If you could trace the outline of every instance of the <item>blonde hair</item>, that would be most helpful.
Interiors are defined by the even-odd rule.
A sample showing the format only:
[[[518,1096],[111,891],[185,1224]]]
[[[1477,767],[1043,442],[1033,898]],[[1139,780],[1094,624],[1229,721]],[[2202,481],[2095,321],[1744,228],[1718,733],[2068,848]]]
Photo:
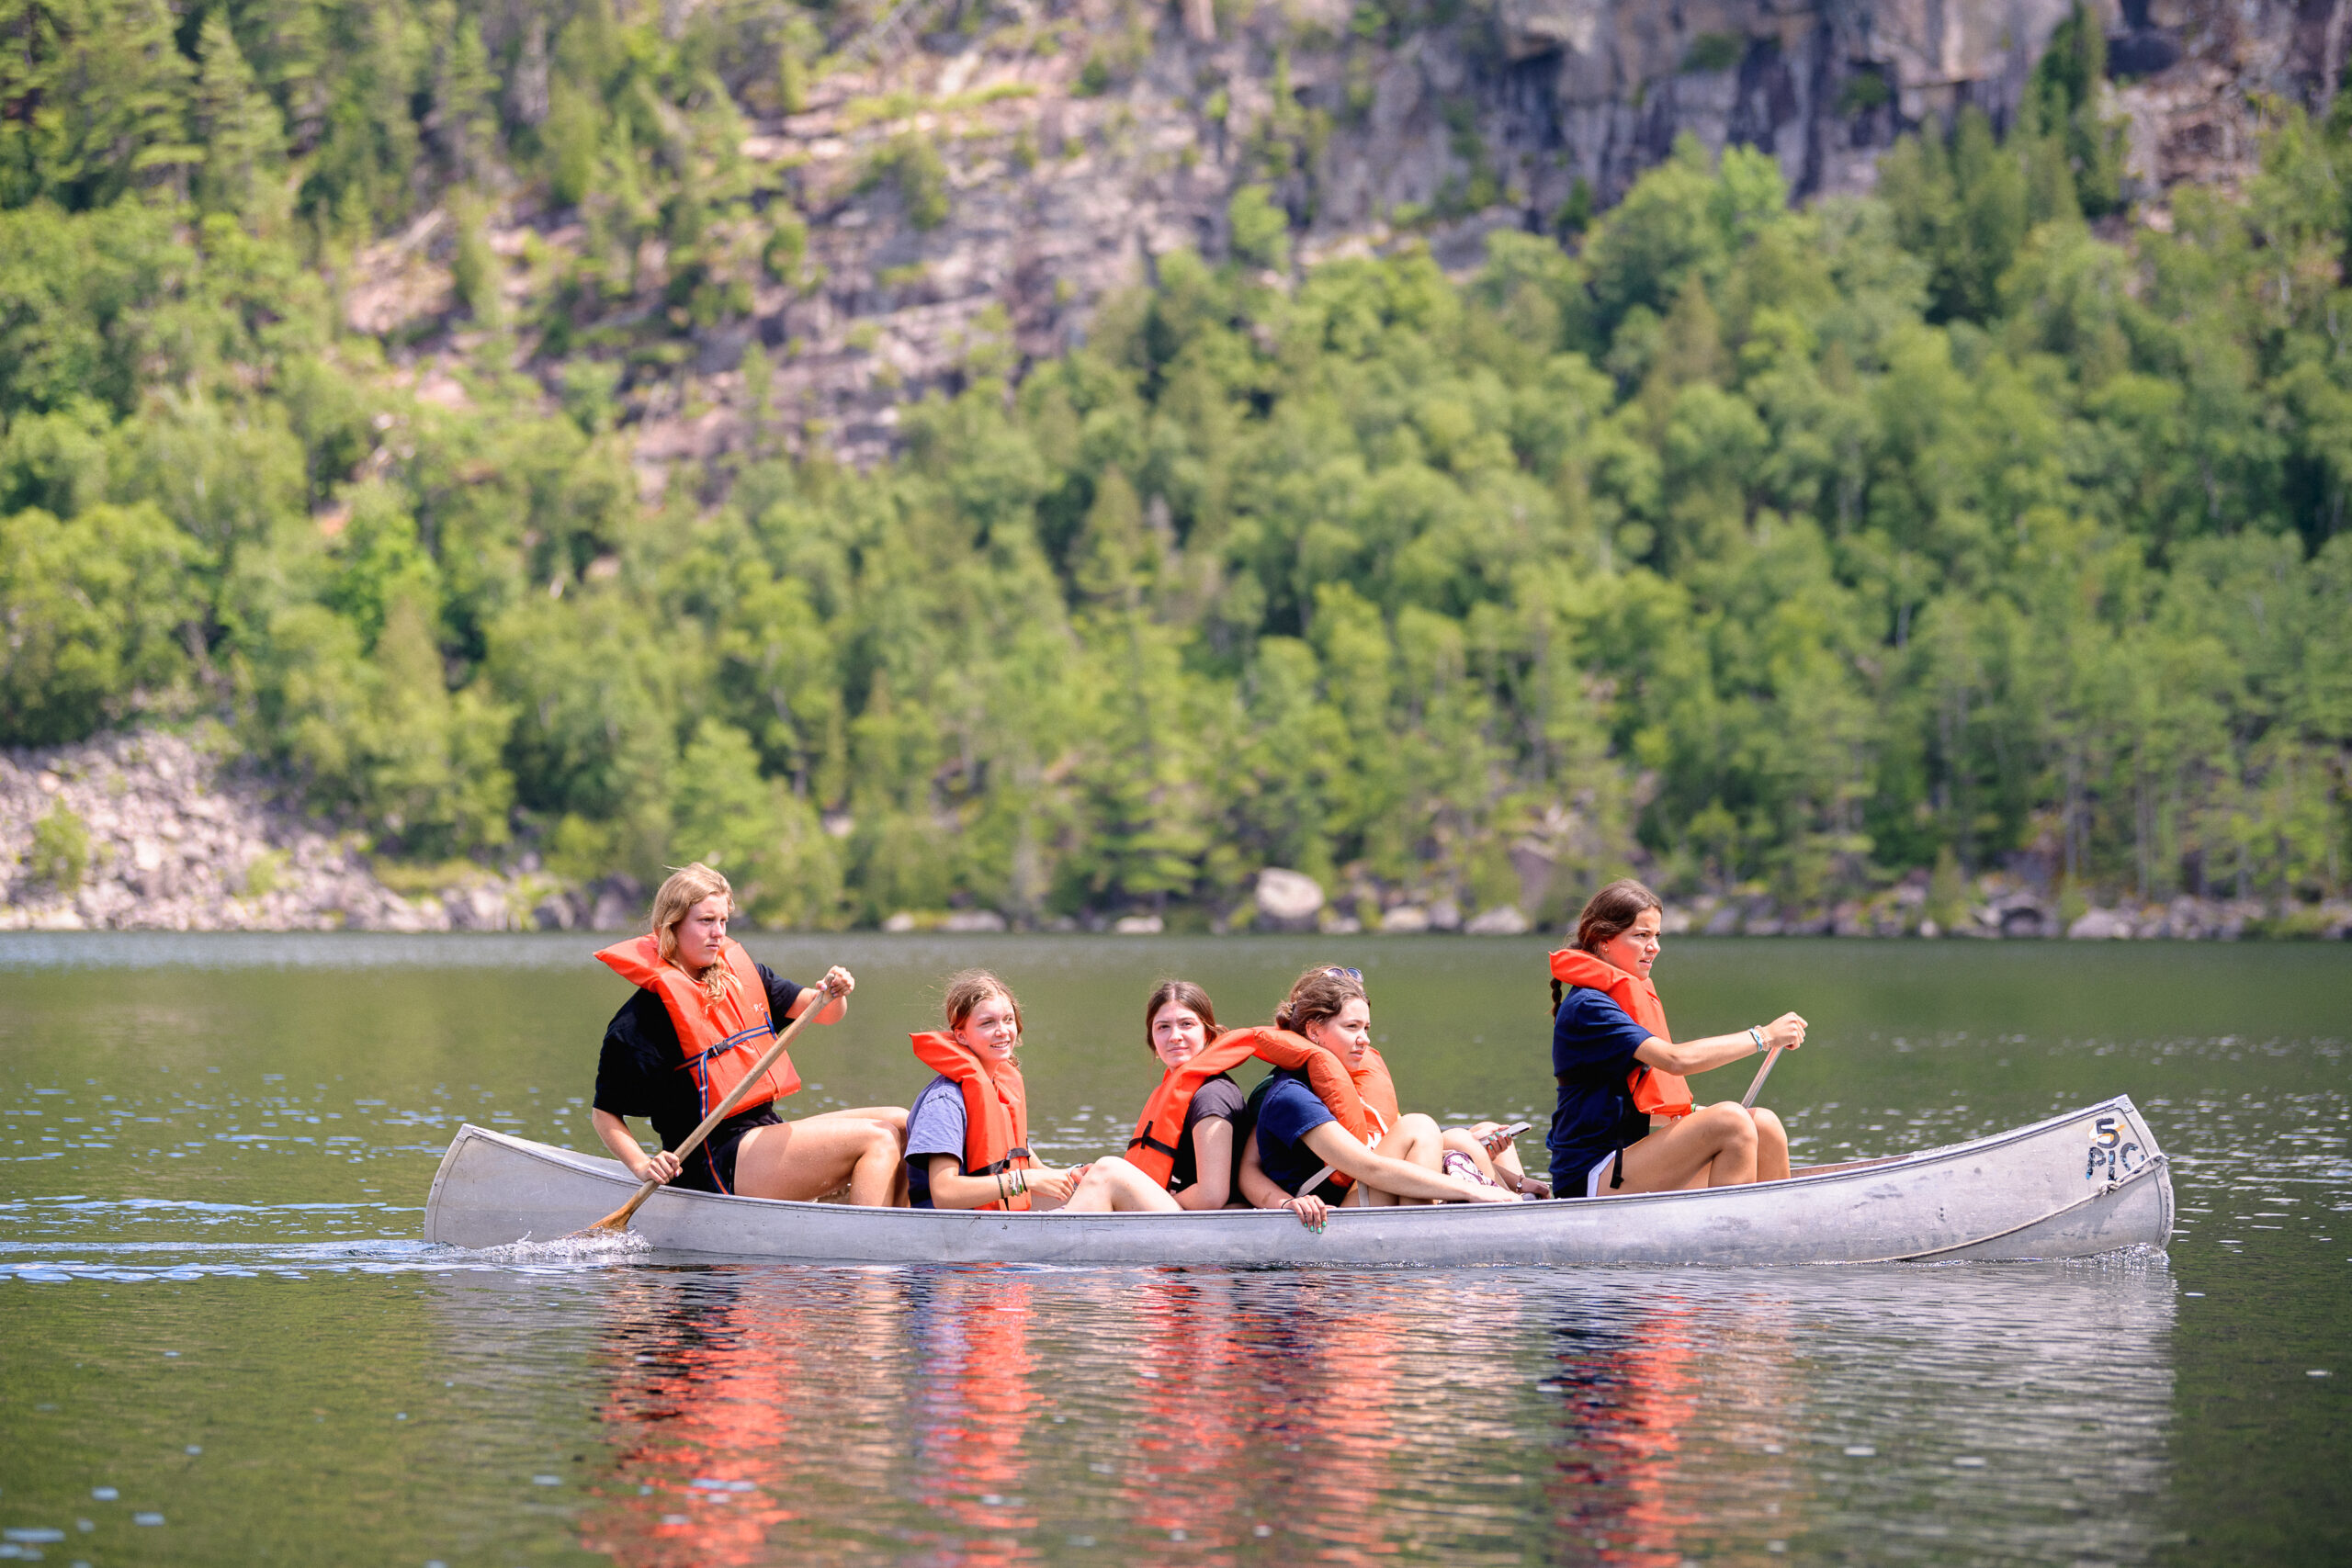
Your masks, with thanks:
[[[1274,1027],[1301,1034],[1308,1025],[1335,1018],[1351,999],[1368,999],[1361,979],[1338,966],[1317,966],[1305,971],[1295,981],[1284,1003],[1274,1015]]]
[[[656,893],[650,919],[662,962],[684,969],[678,956],[677,927],[696,904],[714,895],[726,897],[729,916],[735,911],[731,886],[723,874],[701,862],[673,870]],[[714,1001],[724,998],[732,985],[731,973],[723,956],[693,977]]]
[[[950,1034],[959,1031],[980,1003],[992,995],[1001,995],[1013,1010],[1017,1037],[1023,1027],[1022,1012],[1017,998],[1008,986],[991,972],[972,967],[949,976],[943,1002],[944,1014]]]

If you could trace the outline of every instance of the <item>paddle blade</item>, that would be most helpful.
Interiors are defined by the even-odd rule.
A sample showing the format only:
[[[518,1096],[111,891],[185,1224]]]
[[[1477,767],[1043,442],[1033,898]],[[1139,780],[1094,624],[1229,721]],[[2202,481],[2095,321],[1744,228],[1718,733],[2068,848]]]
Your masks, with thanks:
[[[628,1203],[580,1231],[571,1233],[573,1237],[584,1237],[598,1233],[626,1232],[635,1213],[662,1184],[658,1181],[649,1181],[639,1189]]]

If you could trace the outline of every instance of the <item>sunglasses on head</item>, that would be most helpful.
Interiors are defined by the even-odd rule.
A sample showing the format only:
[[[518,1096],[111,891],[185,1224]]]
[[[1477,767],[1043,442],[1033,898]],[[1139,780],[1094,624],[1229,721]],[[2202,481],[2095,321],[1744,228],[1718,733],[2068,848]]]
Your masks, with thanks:
[[[1362,972],[1357,968],[1335,965],[1327,967],[1324,972],[1329,976],[1348,978],[1360,984],[1363,981]]]

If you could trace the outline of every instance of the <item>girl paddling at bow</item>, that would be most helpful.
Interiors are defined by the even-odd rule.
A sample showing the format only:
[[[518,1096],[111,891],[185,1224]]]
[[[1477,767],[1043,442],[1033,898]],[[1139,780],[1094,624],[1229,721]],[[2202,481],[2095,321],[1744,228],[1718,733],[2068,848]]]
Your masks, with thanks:
[[[1682,1078],[1777,1048],[1794,1049],[1804,1044],[1807,1021],[1794,1012],[1736,1033],[1675,1043],[1649,974],[1661,948],[1661,903],[1640,882],[1623,878],[1602,888],[1583,909],[1574,946],[1552,955],[1555,996],[1554,1065],[1558,1093],[1549,1137],[1554,1190],[1563,1198],[1730,1185],[1785,1178],[1790,1171],[1786,1133],[1774,1112],[1729,1100],[1697,1109]]]

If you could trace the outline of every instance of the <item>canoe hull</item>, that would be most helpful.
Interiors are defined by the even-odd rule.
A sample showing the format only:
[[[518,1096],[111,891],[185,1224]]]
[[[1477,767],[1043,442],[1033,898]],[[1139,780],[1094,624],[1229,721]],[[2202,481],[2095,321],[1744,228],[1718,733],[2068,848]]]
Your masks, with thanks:
[[[1638,1264],[1769,1265],[1961,1259],[1992,1261],[2065,1258],[2166,1244],[2175,1213],[2166,1161],[2129,1098],[2120,1097],[2008,1133],[1900,1157],[1741,1188],[1493,1205],[1338,1210],[1323,1234],[1308,1233],[1284,1211],[1127,1214],[1012,1213],[861,1208],[663,1190],[639,1209],[633,1225],[660,1252],[734,1258],[843,1263],[1009,1263],[1087,1266],[1222,1265],[1336,1267]],[[424,1229],[427,1242],[475,1248],[562,1237],[618,1207],[636,1188],[618,1162],[578,1154],[468,1124],[458,1133],[434,1180]]]

